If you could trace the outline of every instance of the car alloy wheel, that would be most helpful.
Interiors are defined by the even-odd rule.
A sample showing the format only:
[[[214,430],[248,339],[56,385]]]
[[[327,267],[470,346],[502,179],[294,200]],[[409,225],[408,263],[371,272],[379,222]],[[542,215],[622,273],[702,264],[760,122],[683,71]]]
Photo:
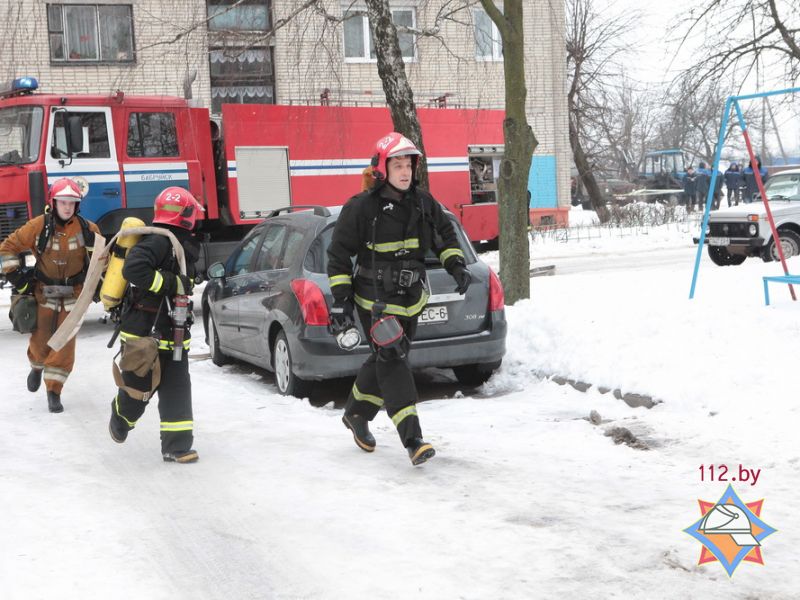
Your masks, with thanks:
[[[313,382],[304,380],[296,376],[293,372],[293,366],[291,354],[286,335],[284,331],[280,331],[277,335],[273,349],[273,367],[275,375],[276,386],[282,395],[291,395],[300,398],[309,397],[313,387]]]
[[[286,338],[282,336],[276,341],[274,353],[274,363],[276,383],[280,392],[287,395],[291,374],[291,361]]]

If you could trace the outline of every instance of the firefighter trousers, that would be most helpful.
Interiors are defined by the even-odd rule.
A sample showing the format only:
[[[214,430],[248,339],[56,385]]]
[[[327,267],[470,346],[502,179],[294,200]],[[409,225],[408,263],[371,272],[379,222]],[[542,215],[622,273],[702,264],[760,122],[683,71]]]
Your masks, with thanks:
[[[160,432],[162,452],[182,452],[191,449],[193,441],[193,428],[191,382],[188,365],[188,351],[183,351],[181,361],[173,361],[172,351],[159,350],[159,357],[161,372],[161,381],[154,393],[158,393],[158,407],[160,418]],[[118,389],[112,408],[114,416],[122,421],[119,423],[129,430],[133,429],[149,403],[132,398],[122,389]]]
[[[71,304],[66,306],[59,301],[48,300],[46,304],[38,304],[37,311],[37,328],[31,335],[27,354],[32,369],[43,370],[43,378],[47,392],[53,392],[60,395],[64,385],[74,366],[76,341],[75,336],[58,352],[50,348],[47,343],[52,335],[68,315]]]
[[[385,407],[388,415],[396,426],[403,445],[407,447],[416,438],[421,438],[422,434],[416,406],[418,397],[413,375],[408,358],[410,345],[416,330],[417,317],[409,319],[401,319],[405,334],[398,351],[392,351],[387,355],[386,350],[377,350],[374,344],[370,341],[372,352],[360,369],[350,393],[345,408],[345,414],[350,415],[357,414],[370,421],[374,419],[381,407]],[[371,314],[359,307],[358,314],[364,332],[368,337],[372,321]]]

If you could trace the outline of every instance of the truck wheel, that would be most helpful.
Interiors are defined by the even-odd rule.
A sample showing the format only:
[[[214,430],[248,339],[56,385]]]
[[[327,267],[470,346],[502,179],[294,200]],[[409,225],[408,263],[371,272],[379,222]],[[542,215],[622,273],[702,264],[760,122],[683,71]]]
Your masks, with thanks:
[[[800,254],[800,235],[791,230],[785,229],[778,232],[780,237],[783,251],[785,258],[789,258]],[[778,261],[779,257],[775,241],[773,237],[762,252],[761,258],[765,262]]]
[[[475,387],[482,385],[492,376],[494,369],[484,369],[482,364],[472,364],[453,367],[453,371],[459,383],[466,386]]]
[[[708,254],[714,264],[721,266],[733,266],[742,264],[747,259],[746,255],[740,254],[731,254],[725,246],[708,246]]]
[[[289,395],[301,398],[309,397],[313,387],[313,382],[301,379],[293,373],[293,363],[286,335],[282,329],[278,334],[273,349],[273,367],[275,375],[275,379],[279,392],[283,395]]]
[[[220,348],[218,335],[212,314],[211,314],[209,308],[208,327],[208,344],[212,363],[218,366],[222,366],[230,362],[229,357],[222,352]]]

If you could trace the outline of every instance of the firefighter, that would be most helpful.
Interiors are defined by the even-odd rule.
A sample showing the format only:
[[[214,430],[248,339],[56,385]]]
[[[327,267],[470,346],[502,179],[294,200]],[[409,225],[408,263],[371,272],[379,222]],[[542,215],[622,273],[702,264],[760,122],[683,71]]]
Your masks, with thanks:
[[[188,366],[188,355],[191,321],[191,304],[187,308],[188,318],[181,324],[182,319],[175,319],[182,300],[191,295],[196,262],[200,253],[200,246],[192,234],[198,213],[204,209],[189,191],[179,187],[167,187],[156,197],[154,208],[153,226],[166,228],[177,238],[184,250],[187,274],[182,274],[169,237],[154,234],[144,235],[128,253],[123,268],[123,276],[130,284],[122,305],[119,326],[121,353],[118,368],[115,362],[115,379],[119,389],[112,403],[109,432],[114,442],[123,443],[144,412],[153,394],[157,391],[162,455],[165,462],[191,463],[198,460],[198,454],[193,448],[193,425],[191,384]],[[176,343],[181,350],[178,361],[174,352]]]
[[[375,442],[368,425],[384,405],[414,466],[434,456],[434,448],[423,440],[416,404],[418,397],[408,355],[417,324],[418,315],[425,306],[429,295],[426,285],[425,255],[431,249],[457,283],[456,291],[464,294],[472,281],[453,226],[440,204],[427,192],[417,188],[414,174],[421,154],[411,141],[397,133],[393,132],[378,140],[372,162],[373,186],[347,201],[337,221],[328,253],[329,263],[327,272],[334,301],[331,310],[331,328],[334,333],[346,331],[354,326],[356,313],[369,340],[371,353],[360,369],[349,395],[342,421],[352,432],[356,443],[363,451],[374,452]],[[355,271],[351,260],[356,256]]]
[[[29,341],[28,356],[31,367],[26,386],[30,392],[38,391],[44,378],[49,411],[56,414],[63,411],[61,396],[63,387],[73,368],[76,342],[75,337],[58,352],[48,347],[47,342],[72,309],[82,288],[94,243],[94,235],[99,232],[98,226],[77,214],[83,194],[79,185],[70,178],[60,178],[50,186],[46,213],[34,218],[10,235],[0,246],[0,263],[7,279],[13,284],[19,294],[30,294],[36,298],[36,326]],[[22,254],[30,251],[36,259],[36,267],[32,270],[25,269]]]

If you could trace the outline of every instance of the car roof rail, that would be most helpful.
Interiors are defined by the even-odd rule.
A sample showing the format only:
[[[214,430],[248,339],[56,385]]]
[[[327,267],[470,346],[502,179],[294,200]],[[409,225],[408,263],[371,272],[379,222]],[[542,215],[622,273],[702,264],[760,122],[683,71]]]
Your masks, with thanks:
[[[289,206],[283,207],[270,211],[265,218],[271,218],[277,216],[283,212],[290,212],[297,209],[308,210],[313,210],[314,215],[324,217],[329,217],[331,214],[327,207],[316,205],[293,205]]]

